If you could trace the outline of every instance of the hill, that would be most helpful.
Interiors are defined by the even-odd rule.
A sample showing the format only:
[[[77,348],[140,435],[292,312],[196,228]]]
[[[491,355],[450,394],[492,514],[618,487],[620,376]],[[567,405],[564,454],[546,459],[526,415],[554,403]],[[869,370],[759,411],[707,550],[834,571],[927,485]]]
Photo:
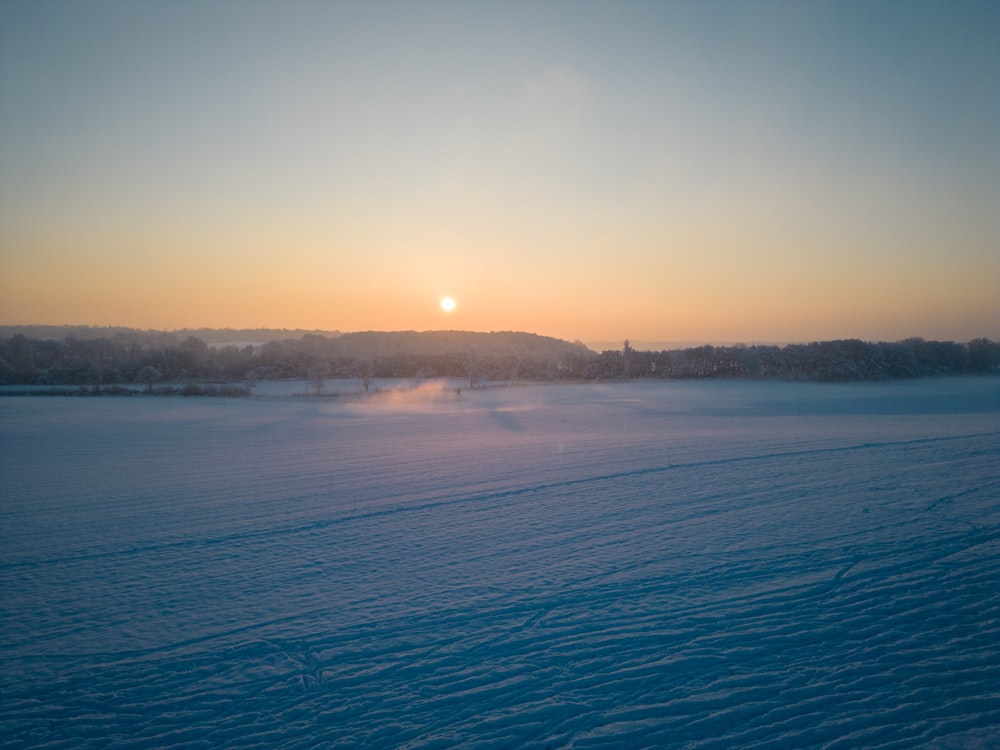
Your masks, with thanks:
[[[469,377],[471,382],[481,379],[548,379],[583,376],[585,363],[596,354],[581,344],[524,332],[411,331],[395,332],[326,333],[263,329],[242,330],[192,329],[168,332],[113,328],[42,326],[0,327],[0,384],[53,385],[170,381],[231,381],[310,377]]]
[[[0,339],[5,339],[18,335],[40,340],[61,340],[69,338],[85,341],[101,339],[138,341],[155,340],[160,342],[172,338],[178,343],[192,336],[212,346],[262,344],[275,340],[298,338],[307,335],[339,336],[341,332],[315,329],[282,329],[260,328],[239,329],[225,328],[190,328],[171,330],[140,329],[118,326],[52,325],[0,325]]]
[[[335,355],[359,359],[368,359],[399,354],[426,356],[463,354],[485,356],[512,356],[520,358],[542,358],[593,353],[584,345],[579,343],[570,343],[560,339],[526,332],[476,332],[449,330],[439,331],[360,332],[343,334],[332,340],[330,349]]]

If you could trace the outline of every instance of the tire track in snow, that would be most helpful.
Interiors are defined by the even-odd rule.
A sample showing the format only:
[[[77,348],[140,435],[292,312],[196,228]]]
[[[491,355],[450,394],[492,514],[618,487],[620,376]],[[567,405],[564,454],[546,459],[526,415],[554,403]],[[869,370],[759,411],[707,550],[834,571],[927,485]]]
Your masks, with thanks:
[[[611,482],[687,469],[703,469],[772,460],[789,460],[851,452],[890,449],[972,439],[985,436],[990,433],[972,433],[928,438],[774,452],[669,464],[594,475],[584,477],[475,493],[460,493],[424,502],[408,503],[383,509],[372,510],[275,529],[262,529],[198,539],[165,541],[123,549],[81,553],[73,556],[9,562],[0,562],[0,571],[11,568],[66,564],[76,561],[144,554],[173,549],[182,549],[248,542],[282,535],[306,533],[338,525],[395,514],[418,513],[458,504],[480,503],[573,488],[584,488],[590,484]],[[931,511],[954,496],[945,496],[930,504],[926,509]],[[983,454],[1000,456],[1000,448]],[[975,492],[975,487],[964,492]]]
[[[60,607],[26,613],[6,595],[0,655],[0,734],[4,747],[504,747],[927,747],[996,739],[1000,725],[1000,592],[996,437],[968,434],[943,440],[868,442],[806,450],[761,450],[751,457],[744,442],[721,444],[739,456],[662,464],[661,446],[642,436],[622,449],[625,468],[607,472],[599,444],[581,442],[554,471],[589,475],[541,481],[477,477],[479,490],[434,475],[446,462],[445,447],[407,453],[392,480],[368,490],[367,501],[393,505],[349,515],[341,502],[321,518],[218,535],[209,531],[242,511],[221,473],[201,489],[219,501],[218,514],[191,545],[132,545],[99,557],[52,556],[49,563],[4,569],[3,591],[22,597],[31,585]],[[326,475],[303,462],[309,481],[289,491],[306,498],[321,492]],[[14,616],[26,624],[23,640],[12,639]]]

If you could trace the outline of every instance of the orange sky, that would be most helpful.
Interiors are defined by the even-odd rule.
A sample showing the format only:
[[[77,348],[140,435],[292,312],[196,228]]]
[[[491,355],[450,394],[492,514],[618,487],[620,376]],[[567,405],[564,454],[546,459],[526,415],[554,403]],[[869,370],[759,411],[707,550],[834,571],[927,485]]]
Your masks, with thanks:
[[[31,3],[0,3],[0,323],[122,325],[144,328],[262,327],[342,330],[522,330],[586,341],[787,341],[853,337],[868,339],[1000,337],[1000,93],[1000,58],[995,53],[1000,6],[980,3],[917,4],[900,14],[898,4],[453,3]],[[459,303],[448,315],[437,304],[445,294]]]

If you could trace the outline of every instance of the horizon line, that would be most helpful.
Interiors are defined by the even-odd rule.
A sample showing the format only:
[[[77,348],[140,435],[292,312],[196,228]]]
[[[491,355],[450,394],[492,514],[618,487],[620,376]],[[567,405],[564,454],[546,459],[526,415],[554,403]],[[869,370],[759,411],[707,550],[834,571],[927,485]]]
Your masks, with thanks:
[[[374,333],[470,333],[480,334],[519,333],[555,339],[570,343],[579,343],[596,352],[612,350],[621,350],[627,341],[632,349],[643,350],[693,348],[704,346],[784,346],[832,341],[846,341],[855,340],[867,343],[898,343],[914,339],[922,339],[926,341],[948,341],[949,339],[934,339],[918,335],[912,335],[896,339],[869,339],[858,337],[816,338],[787,340],[687,339],[634,339],[626,336],[618,339],[583,339],[579,337],[572,339],[529,331],[511,329],[483,331],[465,329],[445,328],[420,330],[414,329],[370,329],[351,331],[329,328],[295,328],[264,326],[233,327],[229,326],[216,327],[208,326],[173,328],[149,328],[112,324],[50,324],[46,323],[16,324],[0,323],[0,330],[40,328],[59,329],[119,329],[141,333],[157,333],[172,334],[203,331],[220,333],[263,332],[317,334],[331,334],[337,337],[351,334]],[[956,343],[966,343],[980,339],[997,340],[987,336],[975,336],[968,339],[950,339]]]

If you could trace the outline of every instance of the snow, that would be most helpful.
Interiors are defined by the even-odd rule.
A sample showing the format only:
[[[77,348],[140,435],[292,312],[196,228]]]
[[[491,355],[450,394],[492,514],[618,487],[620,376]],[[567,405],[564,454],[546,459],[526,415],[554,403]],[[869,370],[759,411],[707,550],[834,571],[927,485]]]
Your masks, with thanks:
[[[356,399],[9,398],[0,400],[0,744],[3,748],[229,747],[233,748],[384,747],[968,748],[998,746],[1000,732],[1000,379],[964,379],[836,385],[756,382],[677,382],[530,386],[456,391],[433,383]]]

